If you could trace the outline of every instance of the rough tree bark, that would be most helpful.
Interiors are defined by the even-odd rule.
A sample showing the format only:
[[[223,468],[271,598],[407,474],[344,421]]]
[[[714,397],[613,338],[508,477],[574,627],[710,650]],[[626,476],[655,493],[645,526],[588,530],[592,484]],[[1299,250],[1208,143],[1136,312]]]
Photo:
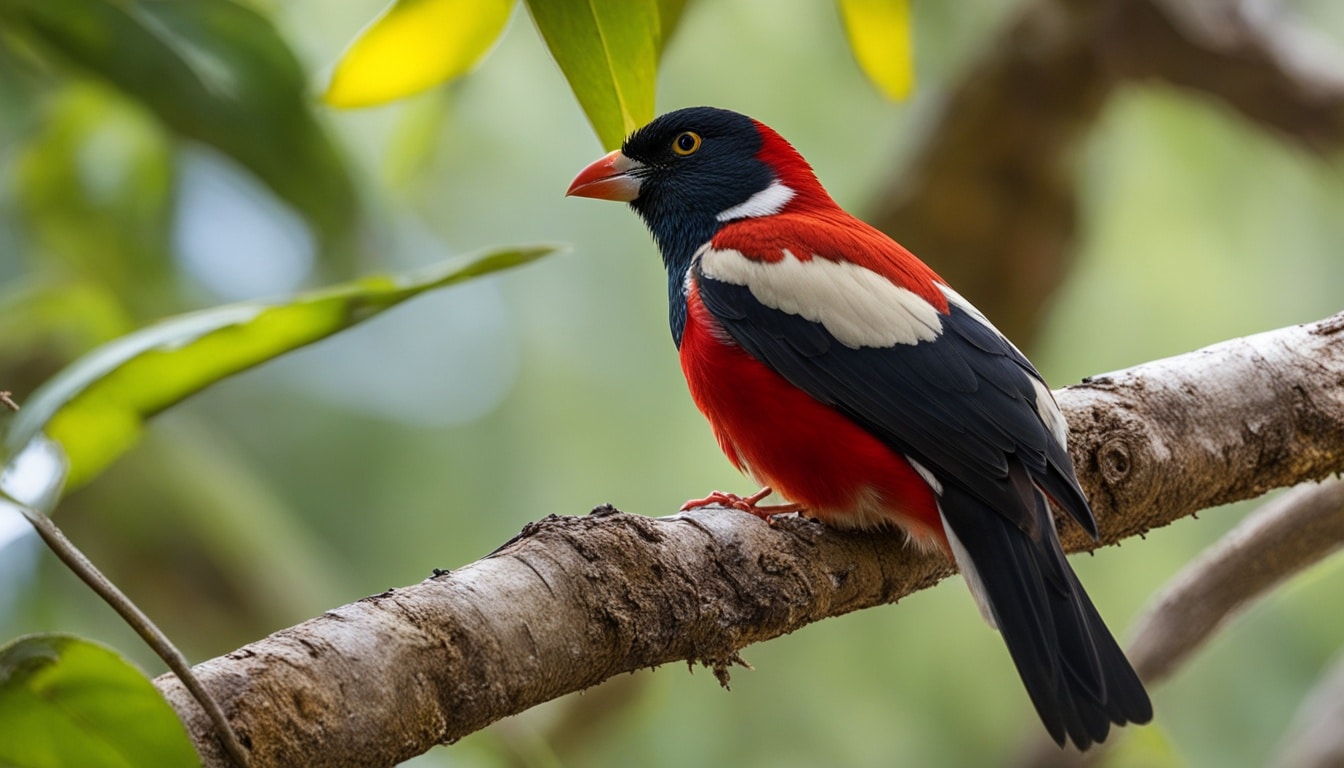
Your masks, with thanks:
[[[774,527],[737,512],[711,509],[654,520],[601,507],[585,517],[546,517],[479,562],[336,609],[195,668],[224,708],[257,767],[299,765],[391,765],[445,741],[453,741],[502,717],[627,671],[682,660],[710,665],[724,682],[741,649],[828,617],[897,600],[954,572],[946,559],[905,547],[900,534],[840,533],[803,518],[780,519]],[[1111,544],[1212,506],[1344,471],[1344,318],[1344,312],[1316,323],[1273,331],[1091,379],[1056,393],[1071,425],[1073,457],[1100,523],[1101,544]],[[155,681],[180,713],[209,766],[224,765],[205,717],[177,680],[168,674]],[[1068,524],[1061,531],[1068,549],[1097,546]]]

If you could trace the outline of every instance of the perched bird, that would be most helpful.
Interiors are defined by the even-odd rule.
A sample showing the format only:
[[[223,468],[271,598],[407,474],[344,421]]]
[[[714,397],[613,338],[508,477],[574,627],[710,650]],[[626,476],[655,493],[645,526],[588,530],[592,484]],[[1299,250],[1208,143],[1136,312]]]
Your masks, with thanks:
[[[958,564],[988,624],[999,629],[1037,712],[1056,743],[1071,739],[1081,750],[1105,739],[1112,724],[1148,722],[1152,713],[1147,693],[1063,556],[1048,500],[1052,500],[1095,539],[1097,527],[1066,450],[1067,425],[1050,391],[1031,363],[978,310],[900,244],[839,208],[801,155],[775,131],[743,114],[701,106],[667,113],[631,134],[621,147],[580,171],[567,195],[628,202],[650,228],[667,268],[671,331],[691,394],[731,462],[764,487],[749,497],[717,492],[686,507],[723,503],[764,517],[795,509],[841,529],[899,526],[918,544],[940,548]],[[759,504],[773,489],[790,503],[771,506]]]

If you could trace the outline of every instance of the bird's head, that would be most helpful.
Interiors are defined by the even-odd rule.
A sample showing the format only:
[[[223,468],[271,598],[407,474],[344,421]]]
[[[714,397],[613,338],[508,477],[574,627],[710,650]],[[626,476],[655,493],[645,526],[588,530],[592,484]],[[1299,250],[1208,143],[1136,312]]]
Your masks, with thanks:
[[[648,224],[671,266],[681,251],[702,246],[722,225],[738,219],[766,216],[809,205],[833,203],[817,181],[809,165],[781,136],[760,122],[731,111],[708,107],[694,107],[666,113],[631,134],[620,148],[584,168],[572,182],[566,195],[628,202]]]

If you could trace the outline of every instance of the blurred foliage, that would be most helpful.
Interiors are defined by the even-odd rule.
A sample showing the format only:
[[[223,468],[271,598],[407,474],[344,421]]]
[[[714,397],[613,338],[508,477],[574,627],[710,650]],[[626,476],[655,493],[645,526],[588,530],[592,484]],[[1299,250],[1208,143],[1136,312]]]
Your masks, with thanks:
[[[210,144],[242,164],[308,217],[327,242],[340,243],[354,235],[356,192],[336,149],[308,103],[306,78],[297,60],[268,19],[246,5],[230,0],[138,0],[126,3],[103,0],[5,0],[0,9],[9,25],[41,50],[49,51],[66,64],[102,79],[130,95],[178,135]]]
[[[857,62],[882,93],[892,99],[905,99],[914,85],[910,37],[910,10],[907,0],[838,0],[847,36]]]
[[[307,89],[384,3],[379,0],[269,3],[0,0],[0,385],[21,401],[75,357],[166,314],[278,294],[367,271],[402,271],[497,242],[571,241],[580,249],[526,270],[449,289],[203,392],[157,418],[138,446],[62,504],[62,527],[198,660],[340,604],[477,558],[544,513],[576,514],[605,501],[635,513],[662,514],[711,487],[742,487],[688,398],[667,333],[663,270],[643,226],[625,209],[562,199],[565,184],[596,153],[590,123],[535,29],[518,13],[471,77],[383,108],[337,113],[316,108]],[[1344,181],[1333,164],[1294,151],[1217,106],[1172,90],[1128,89],[1111,103],[1085,154],[1085,247],[1034,359],[1055,385],[1240,335],[1321,317],[1341,308]],[[1038,725],[997,636],[985,626],[956,581],[889,607],[832,620],[744,652],[756,671],[737,673],[728,694],[708,674],[672,667],[616,679],[611,696],[594,691],[550,704],[414,761],[414,765],[954,765],[1002,763]],[[836,7],[804,0],[723,0],[689,4],[661,56],[658,111],[704,103],[736,108],[772,124],[804,152],[837,200],[854,210],[901,169],[968,60],[980,54],[1013,4],[914,2],[912,19],[920,86],[907,104],[883,103],[857,69]],[[1155,692],[1159,728],[1124,735],[1126,753],[1197,765],[1263,763],[1344,633],[1341,566],[1329,562],[1233,624],[1185,674]],[[114,645],[150,671],[162,669],[123,625],[26,536],[0,545],[0,639],[31,631],[74,631]],[[1212,512],[1075,562],[1096,603],[1118,634],[1152,591],[1235,521],[1238,508]],[[129,35],[99,57],[66,49],[114,28]],[[1344,37],[1338,3],[1315,2],[1320,28]],[[566,713],[593,698],[580,733]],[[193,109],[225,111],[204,123]]]
[[[353,282],[276,301],[223,305],[161,321],[95,349],[46,382],[15,418],[0,455],[6,467],[38,442],[58,449],[60,469],[34,482],[52,487],[50,494],[30,488],[28,492],[54,499],[61,484],[76,490],[137,442],[145,420],[219,380],[351,327],[420,294],[529,262],[553,251],[554,247],[538,247],[498,249],[401,276],[367,276]]]
[[[355,39],[336,65],[323,98],[327,104],[337,107],[360,107],[373,105],[420,92],[466,73],[485,55],[501,34],[514,6],[514,0],[395,0]]]
[[[66,766],[99,766],[131,768],[150,765],[163,768],[201,765],[198,756],[175,712],[142,673],[110,650],[85,640],[63,635],[37,635],[21,638],[0,648],[0,679],[6,682],[0,690],[0,763],[33,768],[62,768]]]
[[[616,149],[630,132],[654,118],[655,84],[661,50],[674,33],[688,0],[524,0],[534,23],[606,149]],[[398,99],[461,76],[474,66],[499,36],[513,4],[510,0],[470,3],[459,0],[395,0],[353,42],[337,64],[324,97],[328,104],[340,107],[368,106]],[[837,0],[856,60],[882,92],[893,99],[905,98],[913,82],[908,0]]]

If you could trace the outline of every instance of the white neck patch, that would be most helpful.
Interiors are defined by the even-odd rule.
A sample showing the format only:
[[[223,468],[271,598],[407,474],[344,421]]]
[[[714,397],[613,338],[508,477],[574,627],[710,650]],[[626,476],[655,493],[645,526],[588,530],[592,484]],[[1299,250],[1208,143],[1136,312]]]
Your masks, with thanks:
[[[782,210],[795,195],[794,191],[776,179],[769,186],[753,195],[744,202],[729,208],[717,214],[716,219],[721,222],[726,222],[738,219],[767,216],[775,214]]]

